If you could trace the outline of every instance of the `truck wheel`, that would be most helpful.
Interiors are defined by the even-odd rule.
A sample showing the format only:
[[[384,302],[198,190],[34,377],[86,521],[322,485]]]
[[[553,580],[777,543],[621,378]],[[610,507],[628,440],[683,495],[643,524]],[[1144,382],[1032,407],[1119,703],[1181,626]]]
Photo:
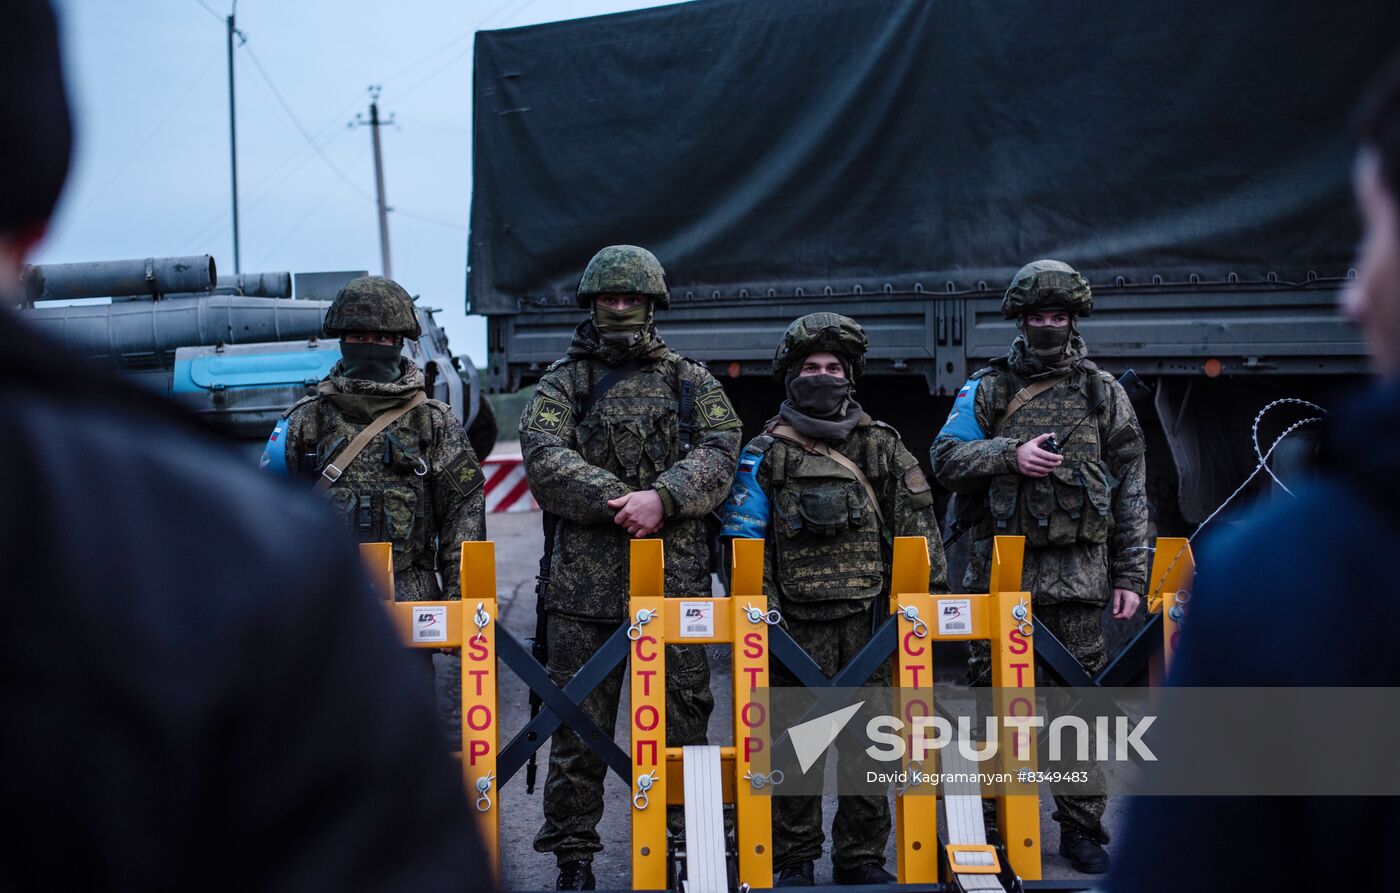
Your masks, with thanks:
[[[476,416],[467,432],[468,439],[479,462],[485,461],[494,448],[498,437],[498,427],[496,417],[486,394],[482,391],[479,395]]]

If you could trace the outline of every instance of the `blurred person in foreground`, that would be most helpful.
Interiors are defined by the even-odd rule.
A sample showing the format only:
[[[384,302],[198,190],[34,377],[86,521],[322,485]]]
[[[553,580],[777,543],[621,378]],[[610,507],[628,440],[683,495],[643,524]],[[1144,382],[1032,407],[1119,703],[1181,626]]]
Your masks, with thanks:
[[[1177,686],[1400,686],[1400,667],[1388,625],[1357,620],[1374,615],[1385,558],[1400,539],[1400,211],[1400,57],[1396,57],[1363,102],[1357,118],[1360,146],[1353,170],[1363,229],[1355,281],[1343,297],[1344,312],[1364,328],[1379,381],[1376,387],[1327,421],[1316,479],[1294,487],[1298,499],[1270,506],[1245,524],[1213,539],[1201,561],[1190,615],[1169,681]],[[1400,800],[1386,797],[1141,797],[1131,802],[1124,848],[1109,885],[1117,891],[1317,889],[1392,889],[1394,869],[1373,843],[1400,835]],[[1191,843],[1184,853],[1162,843],[1167,829],[1186,835]],[[1328,853],[1349,853],[1343,860],[1327,858]],[[1220,740],[1221,750],[1239,743]],[[1289,858],[1307,852],[1319,858]]]
[[[350,549],[319,503],[251,470],[172,405],[85,370],[0,308],[0,568],[6,616],[0,627],[0,824],[0,888],[111,890],[459,890],[490,885],[461,780],[440,743],[430,696],[419,685]],[[0,75],[6,113],[0,117],[0,299],[13,306],[24,258],[42,235],[69,168],[71,134],[53,14],[45,0],[11,0],[0,36]]]

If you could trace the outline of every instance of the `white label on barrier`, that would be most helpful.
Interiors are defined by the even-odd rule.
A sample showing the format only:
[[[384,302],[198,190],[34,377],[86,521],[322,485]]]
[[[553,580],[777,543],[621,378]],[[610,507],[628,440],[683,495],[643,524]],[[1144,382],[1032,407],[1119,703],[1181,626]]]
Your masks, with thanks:
[[[715,636],[714,607],[713,602],[695,601],[682,601],[680,605],[681,613],[681,628],[679,634],[680,638],[707,638]]]
[[[411,641],[415,643],[424,642],[440,642],[446,640],[447,626],[446,607],[438,605],[414,608]]]
[[[936,602],[938,617],[938,631],[940,635],[966,635],[972,633],[970,599],[945,599]]]

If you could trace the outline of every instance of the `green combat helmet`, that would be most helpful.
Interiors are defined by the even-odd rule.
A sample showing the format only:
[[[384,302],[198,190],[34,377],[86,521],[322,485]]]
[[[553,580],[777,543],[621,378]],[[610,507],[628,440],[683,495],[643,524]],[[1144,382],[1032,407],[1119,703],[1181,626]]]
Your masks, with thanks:
[[[670,296],[665,280],[665,271],[656,257],[644,248],[628,245],[615,245],[601,249],[589,262],[578,285],[576,300],[580,309],[588,309],[594,297],[601,294],[638,294],[650,297],[656,307],[665,309],[670,307]]]
[[[832,312],[817,312],[800,317],[789,326],[778,347],[773,360],[773,376],[782,381],[795,363],[813,353],[831,352],[849,363],[852,379],[864,373],[865,357],[869,342],[861,326],[852,319]]]
[[[324,324],[325,333],[331,337],[341,337],[345,332],[359,331],[391,333],[415,340],[420,337],[421,331],[412,298],[399,284],[387,278],[376,276],[366,276],[353,279],[340,289],[327,312]]]
[[[1060,307],[1077,316],[1088,316],[1093,308],[1092,294],[1088,283],[1081,274],[1063,262],[1046,259],[1028,263],[1017,272],[1004,296],[1002,307],[1003,316],[1007,319],[1014,319],[1036,310],[1049,307]]]

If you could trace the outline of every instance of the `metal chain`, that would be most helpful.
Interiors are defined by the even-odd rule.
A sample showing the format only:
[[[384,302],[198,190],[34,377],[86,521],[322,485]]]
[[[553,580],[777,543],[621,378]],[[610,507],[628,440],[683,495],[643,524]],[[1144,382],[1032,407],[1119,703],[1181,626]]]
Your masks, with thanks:
[[[476,788],[479,794],[476,802],[476,806],[479,811],[484,812],[488,811],[492,807],[492,802],[489,796],[495,777],[493,772],[489,772],[486,776],[478,779],[476,783]]]
[[[776,609],[772,609],[764,613],[751,604],[746,604],[744,608],[745,613],[749,622],[755,624],[762,622],[771,625],[778,625],[781,621],[781,613]]]
[[[752,787],[757,790],[769,785],[775,786],[781,784],[784,779],[784,773],[780,770],[774,770],[769,774],[746,772],[744,778],[750,781]]]
[[[906,620],[913,624],[913,631],[916,637],[921,638],[925,638],[928,634],[928,626],[920,617],[917,607],[900,605],[897,612]]]
[[[651,772],[638,777],[637,782],[637,791],[633,799],[634,807],[639,810],[643,810],[647,808],[649,802],[648,793],[652,787],[657,775],[656,769]]]
[[[1017,623],[1018,632],[1025,637],[1031,637],[1033,634],[1033,625],[1028,619],[1029,615],[1029,611],[1026,599],[1022,597],[1018,604],[1012,607],[1010,612],[1013,620]]]
[[[484,603],[479,602],[473,620],[474,624],[477,628],[477,633],[473,641],[480,642],[484,639],[484,631],[486,627],[490,622],[490,618],[484,609]]]
[[[655,617],[655,612],[649,609],[642,608],[638,612],[635,621],[629,626],[627,634],[629,639],[633,641],[638,641],[641,637],[641,628],[651,621]]]

